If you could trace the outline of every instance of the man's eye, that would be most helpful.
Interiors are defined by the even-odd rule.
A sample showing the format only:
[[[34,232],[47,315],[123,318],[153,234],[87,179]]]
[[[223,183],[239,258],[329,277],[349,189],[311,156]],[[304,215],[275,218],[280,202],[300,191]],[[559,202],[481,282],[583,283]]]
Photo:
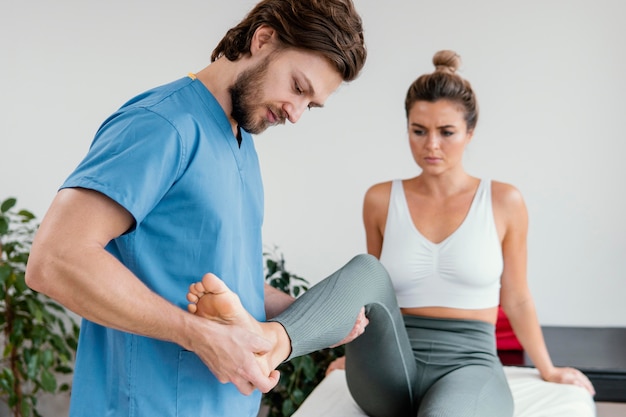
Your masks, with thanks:
[[[415,129],[414,131],[413,129],[413,134],[416,134],[414,135],[420,136],[424,135],[424,131],[423,130]]]
[[[445,137],[449,137],[455,134],[453,133],[455,132],[449,131],[443,131],[442,134]]]
[[[303,91],[300,87],[298,83],[295,83],[295,90],[299,96],[300,95],[304,92]]]

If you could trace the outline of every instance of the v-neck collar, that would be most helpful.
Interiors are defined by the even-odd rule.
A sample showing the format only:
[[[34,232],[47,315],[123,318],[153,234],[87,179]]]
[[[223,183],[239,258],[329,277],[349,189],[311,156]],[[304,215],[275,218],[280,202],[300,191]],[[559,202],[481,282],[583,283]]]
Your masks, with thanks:
[[[241,136],[241,144],[233,133],[231,125],[228,117],[219,103],[212,93],[204,85],[200,80],[191,78],[192,85],[207,108],[209,114],[214,120],[219,127],[228,143],[234,157],[240,169],[242,169],[247,158],[250,144],[252,143],[251,135],[243,129],[237,128]]]
[[[465,225],[472,214],[476,210],[475,207],[478,203],[477,201],[485,180],[481,179],[472,199],[472,201],[468,210],[460,225],[447,236],[439,242],[434,242],[422,234],[413,221],[410,211],[402,180],[399,183],[401,197],[410,221],[417,235],[431,246],[434,247],[440,247],[444,245],[455,237]]]

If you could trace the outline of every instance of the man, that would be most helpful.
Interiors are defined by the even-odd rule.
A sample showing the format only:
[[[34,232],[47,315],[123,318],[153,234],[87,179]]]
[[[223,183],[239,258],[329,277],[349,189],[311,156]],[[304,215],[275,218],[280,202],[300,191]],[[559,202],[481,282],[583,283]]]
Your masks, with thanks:
[[[350,0],[264,0],[255,6],[239,25],[229,30],[213,52],[211,64],[201,71],[135,97],[107,119],[99,129],[87,155],[62,186],[42,222],[33,245],[27,271],[27,283],[83,317],[70,406],[70,416],[256,416],[262,392],[268,392],[278,382],[278,373],[262,359],[280,345],[285,358],[289,351],[289,339],[282,328],[281,340],[269,340],[239,324],[207,319],[185,312],[187,288],[209,271],[220,277],[239,297],[244,308],[258,321],[282,312],[293,300],[264,285],[262,263],[263,191],[256,152],[250,134],[262,133],[270,125],[298,121],[305,108],[320,107],[341,83],[356,79],[366,59],[361,20]]]

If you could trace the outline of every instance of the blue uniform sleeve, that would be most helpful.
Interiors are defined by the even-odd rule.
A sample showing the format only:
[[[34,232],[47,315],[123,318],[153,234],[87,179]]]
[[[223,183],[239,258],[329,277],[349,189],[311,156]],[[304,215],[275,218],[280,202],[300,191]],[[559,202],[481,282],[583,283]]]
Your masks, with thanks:
[[[178,177],[182,169],[185,151],[177,130],[170,122],[159,115],[145,108],[135,108],[116,113],[104,122],[98,131],[86,156],[60,188],[86,188],[101,192],[125,208],[134,216],[136,223],[140,223],[143,219],[167,192]]]

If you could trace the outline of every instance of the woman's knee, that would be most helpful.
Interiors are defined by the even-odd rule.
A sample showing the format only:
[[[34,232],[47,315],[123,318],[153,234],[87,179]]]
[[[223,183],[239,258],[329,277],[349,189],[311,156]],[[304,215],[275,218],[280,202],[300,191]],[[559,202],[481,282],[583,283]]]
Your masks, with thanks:
[[[370,277],[370,279],[378,280],[382,280],[385,282],[390,281],[387,271],[380,261],[375,256],[368,254],[358,254],[351,259],[348,264],[352,267],[357,269],[357,274],[362,277]]]

